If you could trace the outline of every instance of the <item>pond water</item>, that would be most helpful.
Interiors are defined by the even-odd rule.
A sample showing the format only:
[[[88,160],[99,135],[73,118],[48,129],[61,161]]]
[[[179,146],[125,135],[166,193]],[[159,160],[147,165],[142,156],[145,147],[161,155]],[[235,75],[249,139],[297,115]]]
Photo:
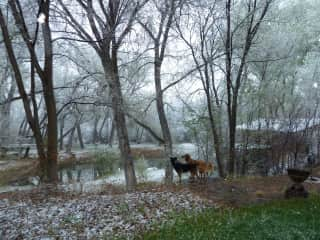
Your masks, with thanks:
[[[116,170],[108,174],[104,174],[104,172],[109,171],[111,167],[97,163],[92,163],[88,164],[83,164],[65,167],[58,172],[60,182],[64,183],[85,182],[92,181],[104,178],[106,183],[120,184],[124,184],[124,172],[121,167],[117,167]],[[145,181],[155,181],[160,182],[164,176],[165,163],[165,159],[139,159],[135,161],[135,168],[138,181],[142,182]],[[120,164],[116,162],[113,164],[117,166]]]
[[[118,159],[113,159],[112,163],[106,159],[102,159],[102,161],[98,161],[94,163],[76,165],[65,167],[59,171],[59,181],[65,184],[83,183],[96,181],[101,182],[113,184],[125,184],[124,172]],[[135,169],[138,182],[160,182],[164,180],[165,172],[165,168],[167,159],[163,158],[144,158],[143,156],[134,160]],[[192,144],[185,143],[183,144],[174,145],[174,151],[176,156],[180,156],[185,153],[189,153],[193,156],[197,157],[196,150],[196,146]],[[139,148],[152,148],[152,146],[143,146],[139,145]],[[188,177],[186,173],[184,177]],[[177,174],[174,172],[175,176]]]

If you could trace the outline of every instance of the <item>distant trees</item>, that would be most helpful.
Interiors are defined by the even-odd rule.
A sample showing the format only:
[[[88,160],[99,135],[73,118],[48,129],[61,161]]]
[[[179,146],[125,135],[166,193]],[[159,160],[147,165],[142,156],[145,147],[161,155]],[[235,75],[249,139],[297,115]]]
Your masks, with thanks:
[[[2,58],[3,61],[0,64],[0,102],[2,103],[0,106],[0,130],[1,134],[0,139],[0,146],[5,144],[7,142],[11,140],[9,138],[10,134],[10,115],[11,107],[12,103],[11,100],[14,96],[14,94],[16,90],[16,85],[14,77],[12,73],[9,61],[7,57],[3,53]]]
[[[317,81],[314,77],[318,71],[315,51],[320,46],[316,36],[311,29],[317,19],[317,1],[309,1],[308,3],[284,1],[273,3],[262,23],[247,57],[246,64],[244,69],[242,85],[239,93],[238,116],[237,124],[249,124],[259,121],[267,121],[272,127],[275,122],[282,122],[293,129],[281,135],[282,139],[273,141],[276,133],[257,128],[257,142],[268,140],[269,146],[261,144],[261,148],[272,147],[273,154],[267,158],[273,165],[281,164],[276,160],[281,152],[282,165],[291,159],[288,164],[292,164],[294,157],[301,160],[306,148],[300,143],[302,138],[298,136],[306,133],[293,131],[295,123],[310,119],[314,120],[318,118],[318,110]],[[238,150],[243,141],[237,136]],[[246,136],[252,139],[252,131],[248,131]],[[248,146],[248,152],[253,151],[250,147],[251,142]],[[235,165],[242,166],[241,162]],[[241,161],[242,157],[235,161]],[[281,4],[280,8],[277,4]]]

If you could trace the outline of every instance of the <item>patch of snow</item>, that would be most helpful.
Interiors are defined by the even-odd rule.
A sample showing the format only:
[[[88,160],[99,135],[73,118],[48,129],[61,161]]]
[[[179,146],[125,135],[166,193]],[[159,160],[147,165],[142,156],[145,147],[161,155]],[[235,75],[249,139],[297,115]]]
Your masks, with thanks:
[[[29,181],[32,185],[37,186],[40,184],[40,177],[38,176],[34,176],[36,177],[29,177],[28,179],[28,183]]]
[[[248,124],[245,124],[237,125],[237,129],[242,130],[269,130],[283,132],[298,132],[317,125],[320,124],[320,119],[318,118],[308,119],[300,118],[302,119],[297,119],[291,120],[287,119],[281,120],[277,120],[259,119],[255,120]]]
[[[148,181],[159,182],[160,182],[164,179],[165,175],[165,169],[149,168],[146,171],[146,176]]]
[[[40,13],[38,18],[37,21],[41,24],[43,24],[44,23],[46,19],[46,15],[44,13]]]
[[[320,184],[320,178],[318,177],[310,176],[305,182],[309,183]]]
[[[176,157],[180,158],[182,154],[183,155],[188,153],[189,154],[193,157],[196,158],[198,158],[197,153],[197,148],[195,144],[191,143],[179,143],[181,144],[176,144],[173,146],[174,150],[175,153],[179,155]]]
[[[37,188],[33,185],[25,185],[23,186],[6,186],[0,187],[0,193],[9,192],[23,191],[27,190],[31,190],[35,188]]]

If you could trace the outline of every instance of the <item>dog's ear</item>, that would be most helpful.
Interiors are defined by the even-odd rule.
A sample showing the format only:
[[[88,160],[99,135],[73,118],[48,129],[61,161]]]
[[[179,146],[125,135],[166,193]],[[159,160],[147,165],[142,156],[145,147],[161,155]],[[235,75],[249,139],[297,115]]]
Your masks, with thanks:
[[[188,153],[182,156],[182,157],[186,159],[190,159],[191,157]]]

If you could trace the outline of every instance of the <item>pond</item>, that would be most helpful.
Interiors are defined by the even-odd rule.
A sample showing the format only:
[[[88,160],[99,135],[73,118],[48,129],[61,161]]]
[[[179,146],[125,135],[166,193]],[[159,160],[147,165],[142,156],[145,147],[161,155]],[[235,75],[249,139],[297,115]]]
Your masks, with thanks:
[[[125,184],[124,172],[117,154],[109,151],[104,152],[100,150],[95,154],[94,158],[96,158],[94,163],[73,165],[65,167],[59,171],[59,181],[64,184],[86,183],[95,184],[95,182],[99,183],[114,184]],[[142,155],[134,160],[135,171],[138,183],[145,182],[163,182],[165,175],[165,168],[167,160],[166,158],[146,158]],[[195,145],[185,143],[183,144],[174,145],[174,151],[178,157],[185,153],[189,153],[197,157]],[[139,148],[152,148],[152,146],[143,146],[139,145]],[[187,173],[182,177],[188,178]]]
[[[61,183],[65,183],[84,182],[92,181],[104,178],[106,183],[119,184],[123,184],[125,180],[124,177],[124,172],[120,165],[118,161],[112,163],[112,165],[104,164],[98,161],[98,162],[86,164],[81,164],[64,167],[63,169],[59,170],[58,176]],[[161,182],[164,176],[165,163],[166,159],[142,159],[140,158],[135,160],[135,169],[138,182],[150,181],[154,181]]]
[[[86,192],[97,191],[107,184],[125,184],[124,172],[119,159],[119,154],[115,148],[111,149],[102,148],[98,146],[94,148],[88,146],[87,151],[93,155],[93,162],[80,164],[76,164],[64,166],[59,170],[58,175],[62,188],[68,191],[77,191]],[[164,179],[167,159],[162,157],[163,158],[146,157],[142,154],[141,156],[135,158],[134,163],[136,175],[138,183],[147,182],[162,182]],[[196,158],[198,158],[197,149],[194,144],[186,143],[174,145],[174,149],[175,155],[180,157],[182,154],[189,153]],[[32,185],[24,183],[22,186],[5,186],[0,188],[0,192],[23,190],[32,188]],[[152,149],[159,148],[159,146],[151,145],[139,145],[132,148],[147,149]],[[188,178],[189,174],[183,174],[184,179]],[[75,150],[77,156],[83,152]],[[37,182],[37,180],[31,178],[30,182]],[[174,173],[176,177],[175,170]]]

